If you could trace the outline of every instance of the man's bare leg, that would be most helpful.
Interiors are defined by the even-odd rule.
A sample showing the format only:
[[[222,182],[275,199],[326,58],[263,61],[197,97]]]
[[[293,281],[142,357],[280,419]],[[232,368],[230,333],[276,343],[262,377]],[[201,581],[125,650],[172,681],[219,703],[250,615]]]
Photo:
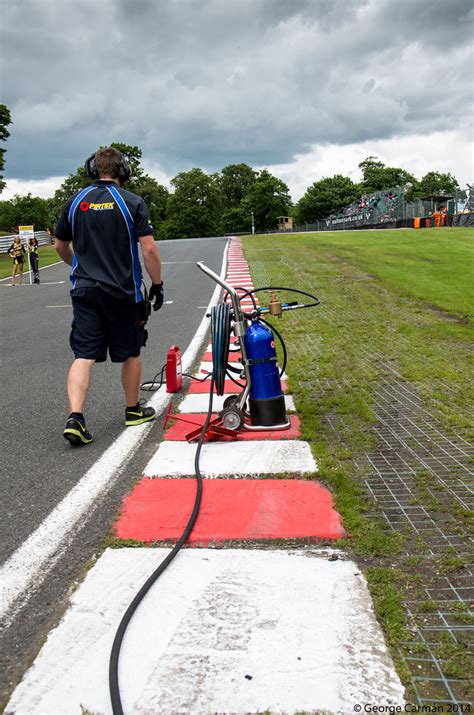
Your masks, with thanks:
[[[125,395],[126,402],[126,406],[135,406],[139,400],[139,392],[141,377],[142,366],[140,356],[136,357],[130,357],[123,363],[121,373],[122,383]]]
[[[95,360],[90,359],[76,358],[72,364],[68,374],[67,383],[67,390],[71,412],[82,413],[89,387],[91,370]]]

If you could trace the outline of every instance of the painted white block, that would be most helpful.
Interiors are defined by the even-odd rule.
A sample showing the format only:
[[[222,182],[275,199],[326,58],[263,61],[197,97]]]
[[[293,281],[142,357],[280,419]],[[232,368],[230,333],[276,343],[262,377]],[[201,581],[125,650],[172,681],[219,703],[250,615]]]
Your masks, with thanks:
[[[119,675],[124,712],[137,715],[179,712],[207,714],[215,713],[302,712],[353,713],[355,704],[404,705],[404,693],[375,618],[366,583],[354,561],[327,561],[328,552],[314,549],[289,551],[185,549],[150,590],[132,620],[122,646]],[[111,714],[108,690],[108,661],[112,641],[121,616],[140,586],[166,555],[167,549],[110,549],[105,552],[72,597],[71,606],[14,693],[6,710],[21,715],[62,713],[81,715],[81,707],[92,713]]]
[[[208,413],[209,397],[207,393],[189,393],[179,405],[179,411],[185,413]],[[230,395],[226,394],[222,396],[213,395],[213,411],[220,411],[223,407],[224,400]],[[287,412],[295,412],[295,407],[294,400],[291,395],[285,395],[285,405]],[[240,392],[239,388],[236,385],[236,394]]]
[[[204,445],[200,457],[200,469],[203,476],[212,478],[224,476],[237,477],[258,476],[264,474],[294,473],[298,474],[315,473],[318,467],[307,442],[296,440],[254,440],[235,442],[209,442]],[[185,442],[165,441],[160,444],[155,454],[145,468],[143,475],[153,477],[181,477],[194,475],[194,463],[197,445]]]

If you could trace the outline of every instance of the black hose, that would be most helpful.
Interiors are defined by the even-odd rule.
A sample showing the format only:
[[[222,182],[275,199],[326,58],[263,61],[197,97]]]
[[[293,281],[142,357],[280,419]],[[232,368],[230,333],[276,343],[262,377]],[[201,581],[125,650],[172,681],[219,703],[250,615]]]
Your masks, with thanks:
[[[185,529],[174,547],[145,582],[130,603],[121,620],[114,638],[109,661],[109,686],[113,715],[123,715],[118,674],[120,651],[126,630],[137,608],[151,587],[174,559],[190,535],[198,515],[202,497],[202,477],[199,464],[200,456],[205,436],[212,416],[213,396],[214,386],[218,395],[224,394],[225,380],[227,374],[232,380],[228,370],[236,371],[228,365],[228,357],[230,341],[231,311],[229,305],[225,302],[211,309],[211,326],[213,365],[210,387],[208,413],[200,435],[195,455],[194,466],[197,485],[194,506]],[[246,292],[240,299],[250,294],[255,307],[256,303],[253,294],[265,290],[282,290],[299,293],[311,297],[316,301],[312,304],[299,307],[312,307],[320,303],[319,299],[308,293],[295,289],[276,287],[265,287]],[[149,390],[159,389],[163,383],[163,374],[166,366],[164,366],[151,382],[142,384],[142,389]],[[287,352],[283,339],[272,324],[271,328],[279,338],[283,351],[283,361],[282,374],[286,366]],[[157,388],[153,387],[159,374],[160,382]],[[259,317],[259,321],[267,325],[266,321]]]
[[[296,293],[307,296],[313,299],[313,303],[306,304],[297,306],[300,308],[308,308],[315,307],[320,305],[320,299],[316,296],[308,292],[297,289],[287,287],[275,286],[268,286],[246,291],[242,296],[238,296],[241,301],[246,297],[264,291],[284,291]]]
[[[142,391],[155,391],[159,390],[162,386],[164,382],[164,374],[166,367],[166,363],[157,374],[154,376],[152,380],[144,382],[139,386]],[[157,379],[159,375],[159,385]]]
[[[287,362],[287,350],[283,338],[279,332],[272,323],[271,325],[260,316],[257,321],[266,325],[272,332],[276,334],[282,347],[283,355],[283,363],[280,369],[280,378],[285,371]]]
[[[199,511],[202,495],[202,477],[199,464],[200,455],[206,432],[208,428],[212,415],[213,392],[214,386],[214,380],[212,376],[209,397],[209,405],[206,420],[203,426],[197,447],[194,461],[195,475],[197,482],[196,496],[192,512],[187,524],[178,541],[170,552],[149,577],[137,593],[124,614],[117,630],[112,647],[109,662],[109,686],[113,715],[123,715],[123,711],[119,685],[118,670],[120,651],[125,632],[138,606],[151,587],[177,555],[189,536],[197,518]]]
[[[233,288],[237,293],[241,290],[244,295],[242,297],[238,296],[240,300],[248,295],[250,295],[253,305],[255,310],[259,309],[258,308],[256,301],[253,295],[252,295],[244,288],[239,286],[237,286]],[[224,294],[223,301],[226,303],[227,299],[230,295],[229,291],[225,291],[227,292]]]

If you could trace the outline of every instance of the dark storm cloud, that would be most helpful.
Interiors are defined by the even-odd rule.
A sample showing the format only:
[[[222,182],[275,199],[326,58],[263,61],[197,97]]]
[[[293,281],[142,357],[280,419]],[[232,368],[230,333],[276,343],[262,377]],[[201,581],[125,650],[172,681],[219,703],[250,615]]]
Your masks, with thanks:
[[[230,162],[245,161],[253,165],[284,163],[318,143],[345,144],[465,126],[472,101],[470,62],[473,11],[471,1],[459,0],[294,0],[116,0],[67,2],[48,0],[2,0],[3,50],[2,99],[12,111],[13,122],[7,155],[6,176],[35,178],[72,172],[97,145],[119,140],[141,146],[146,161],[161,166],[169,175],[195,165],[215,170]]]

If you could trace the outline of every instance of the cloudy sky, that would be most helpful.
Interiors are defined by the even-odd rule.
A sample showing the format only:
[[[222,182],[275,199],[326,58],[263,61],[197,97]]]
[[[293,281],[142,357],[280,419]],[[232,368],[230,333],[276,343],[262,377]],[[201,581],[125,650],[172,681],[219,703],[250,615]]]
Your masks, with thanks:
[[[164,184],[178,172],[197,166],[212,172],[230,163],[246,162],[254,167],[266,167],[288,183],[295,201],[314,180],[340,172],[359,180],[357,164],[370,154],[413,172],[419,178],[429,170],[451,171],[463,186],[473,178],[472,157],[473,64],[472,45],[474,10],[472,0],[0,0],[2,35],[1,101],[11,109],[13,122],[7,144],[5,175],[8,185],[1,198],[28,191],[46,197],[98,147],[117,140],[142,147],[144,168]]]

